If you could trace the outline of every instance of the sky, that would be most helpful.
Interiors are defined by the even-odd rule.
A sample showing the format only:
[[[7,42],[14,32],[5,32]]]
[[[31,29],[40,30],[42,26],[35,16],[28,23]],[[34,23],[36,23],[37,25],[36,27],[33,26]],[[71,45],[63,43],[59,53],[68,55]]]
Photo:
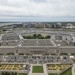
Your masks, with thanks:
[[[0,0],[0,21],[75,21],[75,0]]]

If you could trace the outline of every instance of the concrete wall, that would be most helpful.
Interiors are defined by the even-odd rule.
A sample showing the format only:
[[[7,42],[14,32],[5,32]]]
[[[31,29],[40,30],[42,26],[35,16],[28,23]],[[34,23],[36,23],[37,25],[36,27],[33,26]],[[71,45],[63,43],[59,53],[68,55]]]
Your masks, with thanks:
[[[15,49],[16,48],[0,48],[0,53],[2,54],[13,53]]]
[[[75,53],[75,48],[60,48],[61,53]]]
[[[58,51],[59,49],[60,53],[75,53],[75,48],[71,48],[73,47],[69,48],[71,47],[67,48],[69,47],[65,48],[59,47],[61,48],[55,47],[17,47],[11,48],[8,47],[4,48],[0,48],[0,53],[4,54],[11,53],[15,53],[17,49],[19,53],[32,54],[34,53],[32,52],[37,52],[41,54],[42,53],[43,54],[50,53],[48,54],[55,53],[57,49]]]

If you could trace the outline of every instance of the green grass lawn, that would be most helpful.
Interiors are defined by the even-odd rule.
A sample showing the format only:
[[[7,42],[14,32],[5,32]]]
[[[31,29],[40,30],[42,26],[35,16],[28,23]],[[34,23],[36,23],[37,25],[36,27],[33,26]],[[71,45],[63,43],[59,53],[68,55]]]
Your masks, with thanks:
[[[17,74],[20,75],[26,75],[28,74],[22,73]]]
[[[59,75],[55,73],[53,74],[48,74],[51,75]]]
[[[59,55],[69,55],[66,53],[62,53]]]
[[[72,53],[70,54],[75,56],[75,53]]]
[[[50,54],[53,55],[57,55],[55,54]]]
[[[74,61],[75,63],[75,59],[71,59]]]
[[[59,75],[72,75],[71,69],[73,68],[70,68],[61,74]]]
[[[32,73],[44,73],[43,68],[43,66],[33,66]]]

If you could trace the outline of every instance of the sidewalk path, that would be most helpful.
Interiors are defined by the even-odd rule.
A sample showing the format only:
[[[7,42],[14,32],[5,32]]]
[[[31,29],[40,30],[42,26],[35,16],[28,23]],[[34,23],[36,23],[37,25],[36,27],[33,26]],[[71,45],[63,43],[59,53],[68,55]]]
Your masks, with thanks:
[[[75,64],[73,64],[72,71],[72,75],[75,75]]]

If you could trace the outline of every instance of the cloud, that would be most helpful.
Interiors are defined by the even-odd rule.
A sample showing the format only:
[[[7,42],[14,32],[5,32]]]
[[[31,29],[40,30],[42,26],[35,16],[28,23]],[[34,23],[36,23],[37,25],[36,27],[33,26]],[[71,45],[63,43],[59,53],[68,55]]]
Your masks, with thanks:
[[[6,17],[5,16],[9,17],[13,16],[11,17],[15,17],[18,16],[16,17],[21,16],[19,17],[23,16],[21,17],[26,16],[37,16],[42,17],[40,16],[46,17],[50,17],[65,16],[75,16],[75,0],[0,0],[0,17],[4,17],[2,16]]]

